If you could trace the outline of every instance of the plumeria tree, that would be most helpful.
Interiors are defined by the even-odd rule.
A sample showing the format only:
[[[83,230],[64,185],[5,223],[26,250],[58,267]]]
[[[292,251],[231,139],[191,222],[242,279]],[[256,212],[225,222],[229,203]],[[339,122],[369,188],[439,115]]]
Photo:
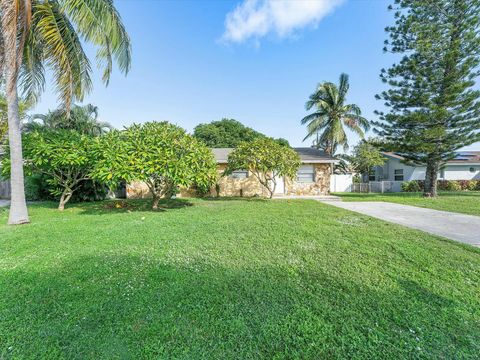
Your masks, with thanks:
[[[216,179],[216,164],[211,150],[202,143],[186,133],[182,128],[165,122],[151,122],[139,125],[133,125],[121,131],[115,130],[98,139],[96,152],[97,162],[94,173],[96,179],[114,186],[122,181],[130,182],[137,181],[144,182],[148,187],[152,195],[152,208],[157,210],[160,198],[172,196],[178,186],[189,187],[193,185],[200,187],[207,187],[213,185]]]
[[[288,146],[282,145],[270,138],[260,138],[250,142],[245,142],[241,144],[228,155],[228,165],[225,174],[229,174],[236,170],[244,169],[250,171],[265,188],[268,192],[271,199],[274,195],[277,183],[277,179],[284,176],[290,178],[294,178],[300,165],[300,159],[298,154]]]
[[[9,224],[21,224],[29,222],[25,198],[21,128],[18,98],[19,87],[27,100],[34,102],[44,90],[46,69],[51,70],[54,86],[64,107],[68,112],[71,103],[77,100],[82,101],[84,97],[92,88],[91,73],[91,64],[84,51],[84,43],[88,42],[97,48],[97,62],[103,71],[103,81],[108,85],[114,62],[118,64],[121,71],[127,73],[130,67],[131,51],[130,41],[118,13],[111,0],[0,0],[0,80],[5,82],[7,108],[11,172],[11,202],[9,218]]]
[[[23,135],[23,148],[25,171],[28,174],[41,174],[47,177],[47,182],[51,194],[59,198],[59,204],[58,209],[63,210],[77,189],[86,181],[91,179],[91,174],[95,163],[92,138],[71,130],[46,130],[29,132]],[[4,176],[10,176],[11,164],[10,159],[8,156],[3,159],[2,170]]]

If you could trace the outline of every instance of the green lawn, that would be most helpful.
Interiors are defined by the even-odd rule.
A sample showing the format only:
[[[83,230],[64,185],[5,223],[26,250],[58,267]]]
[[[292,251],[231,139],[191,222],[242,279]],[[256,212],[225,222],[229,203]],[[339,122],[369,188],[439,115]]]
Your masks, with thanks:
[[[30,207],[32,224],[18,227],[5,226],[6,210],[0,211],[0,359],[152,359],[425,359],[477,359],[480,352],[480,250],[309,200],[184,200],[165,203],[165,211],[151,213],[143,202],[136,202],[129,208],[115,209],[105,203],[72,206],[63,213],[56,211],[53,204],[38,204]]]
[[[368,194],[354,193],[336,193],[335,195],[342,197],[343,201],[385,201],[434,209],[475,215],[480,215],[480,192],[477,191],[463,192],[440,192],[438,198],[434,199],[423,198],[421,193],[386,193],[382,194],[372,193]]]

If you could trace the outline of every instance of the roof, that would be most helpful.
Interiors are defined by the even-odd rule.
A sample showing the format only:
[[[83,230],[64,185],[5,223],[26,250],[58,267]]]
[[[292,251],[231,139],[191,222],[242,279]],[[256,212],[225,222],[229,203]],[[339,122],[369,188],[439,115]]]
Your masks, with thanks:
[[[480,163],[480,151],[463,151],[461,152],[457,152],[453,159],[447,161],[447,164],[456,165]],[[397,159],[402,161],[407,159],[402,156],[393,152],[381,152],[386,156]]]
[[[314,148],[304,147],[298,148],[293,148],[299,155],[302,163],[334,163],[338,161],[337,159],[327,154],[323,151]],[[217,163],[228,163],[228,156],[231,151],[233,151],[233,148],[211,148]]]

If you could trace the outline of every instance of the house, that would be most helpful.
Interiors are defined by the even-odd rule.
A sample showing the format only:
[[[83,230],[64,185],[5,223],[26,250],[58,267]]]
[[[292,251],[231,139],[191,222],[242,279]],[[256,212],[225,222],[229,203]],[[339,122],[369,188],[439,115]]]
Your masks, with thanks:
[[[320,150],[312,148],[293,148],[299,155],[301,161],[301,165],[298,171],[295,179],[278,178],[275,192],[275,196],[289,195],[306,196],[325,195],[329,193],[330,185],[330,178],[333,166],[338,160]],[[212,196],[243,196],[247,197],[256,196],[268,196],[267,191],[254,176],[248,170],[239,170],[234,172],[228,176],[221,176],[227,166],[229,153],[234,149],[231,148],[214,148],[212,151],[216,161],[219,178],[218,183],[212,188],[210,192]],[[141,198],[150,196],[149,191],[145,184],[139,183],[127,184],[127,198]],[[184,197],[191,197],[196,195],[192,189],[181,189],[179,196]]]
[[[375,167],[369,175],[369,181],[387,181],[396,183],[391,191],[400,191],[400,185],[402,181],[421,180],[425,179],[426,166],[405,162],[405,158],[395,153],[389,152],[382,152],[387,160],[383,166]],[[446,162],[445,166],[440,169],[438,176],[438,180],[480,180],[480,151],[464,151],[458,153],[453,159]]]

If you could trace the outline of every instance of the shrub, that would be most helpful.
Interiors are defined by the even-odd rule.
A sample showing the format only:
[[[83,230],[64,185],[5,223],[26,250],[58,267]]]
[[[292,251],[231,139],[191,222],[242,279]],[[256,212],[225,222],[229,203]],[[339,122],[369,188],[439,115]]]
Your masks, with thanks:
[[[414,180],[410,181],[406,181],[401,184],[401,187],[402,191],[407,192],[418,192],[422,191],[422,190],[418,181]]]
[[[461,190],[467,190],[469,189],[469,185],[471,180],[457,180],[458,185],[460,186]]]
[[[51,194],[49,185],[47,184],[48,177],[42,174],[34,174],[25,178],[25,195],[27,200],[32,201],[36,201],[55,200],[54,196]]]
[[[451,191],[461,191],[462,189],[461,185],[457,181],[449,180],[451,181],[447,181],[446,185],[446,189],[444,190]]]
[[[72,196],[71,201],[74,202],[88,202],[104,200],[107,196],[108,192],[108,188],[107,186],[96,181],[90,180],[86,180],[81,183]]]
[[[480,181],[474,180],[470,180],[467,185],[467,190],[472,191],[478,190],[478,189],[480,185]]]

